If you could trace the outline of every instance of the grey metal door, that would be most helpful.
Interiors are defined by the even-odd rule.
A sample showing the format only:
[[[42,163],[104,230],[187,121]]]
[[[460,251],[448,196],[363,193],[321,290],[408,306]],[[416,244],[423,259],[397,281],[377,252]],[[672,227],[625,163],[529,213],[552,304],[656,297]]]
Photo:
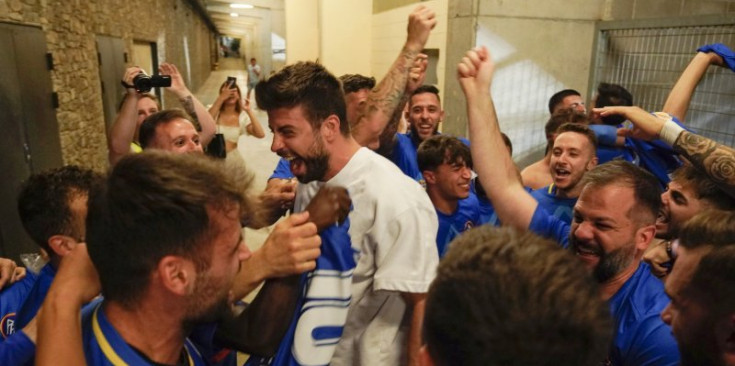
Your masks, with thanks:
[[[125,71],[127,59],[123,40],[120,38],[98,35],[96,38],[97,44],[99,67],[105,121],[108,131],[117,113],[118,106],[122,98],[125,91],[120,82]]]
[[[20,253],[37,251],[37,247],[26,234],[20,222],[17,211],[17,195],[20,183],[32,173],[58,166],[62,164],[58,127],[54,108],[55,98],[52,89],[49,69],[53,67],[52,56],[46,52],[45,37],[41,29],[35,27],[0,23],[0,95],[0,130],[4,140],[0,145],[0,174],[4,175],[0,183],[0,256],[7,257],[17,260]]]

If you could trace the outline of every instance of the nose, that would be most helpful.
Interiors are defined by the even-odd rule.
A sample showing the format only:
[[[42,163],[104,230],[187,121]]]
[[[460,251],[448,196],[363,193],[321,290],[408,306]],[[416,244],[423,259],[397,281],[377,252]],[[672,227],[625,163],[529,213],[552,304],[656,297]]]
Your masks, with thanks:
[[[273,134],[273,138],[271,146],[271,151],[276,153],[280,150],[283,149],[283,144],[282,140],[279,135],[279,134],[274,132]]]
[[[573,234],[577,240],[581,240],[588,241],[593,239],[594,235],[593,236],[592,224],[587,221],[583,220],[582,222],[576,224],[576,228]]]
[[[673,317],[671,310],[671,303],[669,303],[664,309],[661,313],[660,315],[663,322],[668,325],[672,325],[671,324]]]
[[[664,206],[668,206],[670,197],[670,194],[668,190],[665,191],[660,195],[661,201]]]
[[[463,167],[461,171],[461,177],[463,178],[470,179],[471,177],[471,169],[468,167]]]

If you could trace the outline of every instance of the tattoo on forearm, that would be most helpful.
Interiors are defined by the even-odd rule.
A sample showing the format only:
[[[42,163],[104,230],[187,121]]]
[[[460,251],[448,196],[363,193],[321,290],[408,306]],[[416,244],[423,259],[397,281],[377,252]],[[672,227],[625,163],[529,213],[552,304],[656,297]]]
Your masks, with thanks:
[[[408,72],[419,52],[409,50],[404,48],[399,57],[389,71],[389,72],[373,90],[370,94],[367,101],[367,108],[364,109],[362,114],[352,122],[354,127],[368,119],[372,118],[376,113],[382,113],[385,119],[389,120],[397,108],[405,89],[408,76]]]
[[[201,132],[202,128],[198,119],[196,111],[194,104],[192,94],[182,99],[179,99],[185,110],[191,117],[196,130]]]
[[[685,157],[696,167],[703,171],[712,179],[724,190],[731,194],[735,194],[735,150],[704,137],[685,131],[681,133],[674,145],[674,151]]]

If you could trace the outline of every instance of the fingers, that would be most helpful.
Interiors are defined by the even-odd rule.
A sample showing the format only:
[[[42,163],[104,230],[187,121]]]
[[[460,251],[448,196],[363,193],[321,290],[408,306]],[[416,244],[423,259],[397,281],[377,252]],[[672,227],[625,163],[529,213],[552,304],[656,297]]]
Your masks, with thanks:
[[[11,282],[16,282],[26,277],[27,271],[25,267],[16,267]]]
[[[307,211],[303,211],[305,212],[296,213],[289,216],[284,222],[290,226],[297,226],[303,224],[307,222],[309,218],[309,212]]]
[[[6,284],[11,283],[15,269],[17,266],[15,262],[9,259],[0,258],[0,288],[4,287]]]

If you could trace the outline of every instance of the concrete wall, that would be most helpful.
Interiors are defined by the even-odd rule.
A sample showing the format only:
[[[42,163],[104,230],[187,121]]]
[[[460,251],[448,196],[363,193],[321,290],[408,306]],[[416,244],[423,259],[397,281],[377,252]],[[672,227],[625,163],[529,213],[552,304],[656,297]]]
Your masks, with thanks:
[[[463,97],[455,76],[456,65],[466,50],[476,45],[488,45],[497,66],[492,88],[501,128],[513,141],[516,161],[523,167],[541,157],[545,143],[543,126],[548,117],[547,100],[556,91],[567,88],[576,89],[589,99],[588,83],[596,21],[604,20],[619,20],[702,15],[735,14],[735,3],[728,1],[674,0],[549,0],[545,1],[527,0],[449,0],[447,52],[446,91],[448,101],[444,105],[447,115],[443,131],[462,135],[466,134],[466,117]]]
[[[194,90],[206,79],[211,69],[211,44],[214,36],[195,12],[183,0],[160,0],[156,1],[132,0],[122,2],[109,0],[87,1],[35,0],[0,0],[0,21],[39,26],[46,35],[48,51],[53,53],[56,67],[52,72],[52,87],[58,93],[60,104],[57,112],[63,160],[67,164],[78,164],[101,170],[107,167],[107,152],[95,37],[101,35],[123,38],[127,53],[133,54],[133,40],[142,40],[158,43],[159,62],[171,62],[177,65],[184,75],[190,89]],[[188,45],[190,63],[187,71],[184,43],[185,37]],[[164,97],[170,107],[179,105],[173,96]]]
[[[447,20],[448,0],[430,0],[404,6],[374,14],[372,22],[372,75],[379,79],[385,75],[401,50],[406,40],[406,30],[409,15],[419,4],[428,7],[435,11],[437,16],[437,24],[427,42],[426,48],[439,49],[439,58],[437,68],[438,87],[443,95],[445,94],[445,79],[447,50],[448,24]],[[442,102],[447,103],[443,98]]]

